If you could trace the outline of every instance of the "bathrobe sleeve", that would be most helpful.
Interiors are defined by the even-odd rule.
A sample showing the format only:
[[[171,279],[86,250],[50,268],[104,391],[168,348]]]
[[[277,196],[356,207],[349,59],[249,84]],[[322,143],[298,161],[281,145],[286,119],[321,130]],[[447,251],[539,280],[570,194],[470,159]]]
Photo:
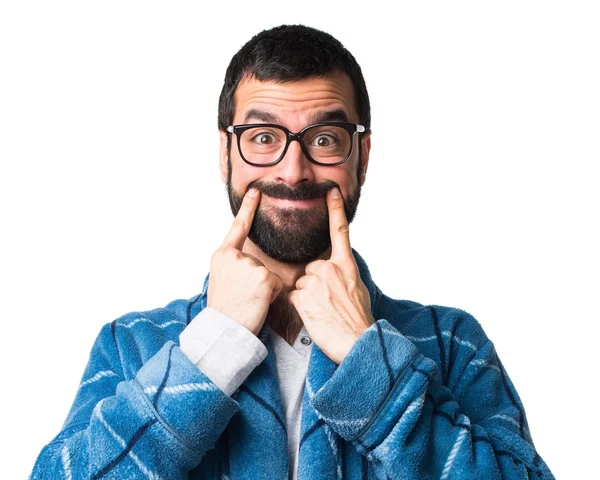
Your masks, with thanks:
[[[89,361],[73,405],[61,432],[39,455],[30,479],[83,479],[116,478],[185,479],[188,471],[199,464],[204,454],[212,448],[232,417],[239,409],[239,404],[227,395],[196,367],[173,341],[168,341],[134,373],[128,373],[121,360],[122,356],[136,355],[148,345],[133,345],[129,353],[117,348],[110,323],[102,329],[92,349]]]
[[[496,354],[493,344],[485,338],[482,330],[476,335],[477,340],[472,342],[465,338],[448,340],[455,347],[442,369],[431,359],[424,356],[413,343],[385,319],[380,319],[364,332],[332,376],[312,398],[311,403],[321,417],[344,439],[353,443],[358,451],[370,461],[379,479],[411,478],[430,479],[460,478],[465,479],[553,479],[553,475],[535,450],[528,430],[523,407],[515,390]],[[477,330],[478,324],[472,317],[469,328]]]

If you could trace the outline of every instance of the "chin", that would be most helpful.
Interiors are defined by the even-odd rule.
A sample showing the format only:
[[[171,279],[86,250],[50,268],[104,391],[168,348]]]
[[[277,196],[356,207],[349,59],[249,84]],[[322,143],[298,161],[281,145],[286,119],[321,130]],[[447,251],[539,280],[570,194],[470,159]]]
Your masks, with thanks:
[[[296,209],[278,209],[275,220],[267,212],[263,212],[259,209],[256,214],[249,235],[250,240],[264,253],[272,259],[282,263],[291,264],[305,264],[318,258],[330,248],[329,222],[326,213],[312,210],[297,212]]]

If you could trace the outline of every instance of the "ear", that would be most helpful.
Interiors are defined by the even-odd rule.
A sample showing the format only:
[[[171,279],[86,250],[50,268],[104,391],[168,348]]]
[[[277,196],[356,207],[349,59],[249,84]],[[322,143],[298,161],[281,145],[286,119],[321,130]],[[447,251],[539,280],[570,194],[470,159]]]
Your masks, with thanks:
[[[221,176],[223,183],[227,184],[228,172],[228,164],[227,160],[228,154],[227,143],[228,137],[228,133],[224,131],[220,130],[219,132],[220,140],[220,159],[219,164]]]
[[[359,180],[361,188],[365,183],[368,165],[370,156],[371,142],[371,133],[369,132],[363,135],[360,141],[362,142],[362,149],[360,161],[361,163],[361,174]]]

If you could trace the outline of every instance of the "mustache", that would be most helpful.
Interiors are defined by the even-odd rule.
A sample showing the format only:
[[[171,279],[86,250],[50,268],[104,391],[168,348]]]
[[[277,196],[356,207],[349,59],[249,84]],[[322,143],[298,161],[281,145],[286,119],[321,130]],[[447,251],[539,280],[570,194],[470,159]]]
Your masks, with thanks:
[[[320,183],[301,183],[297,188],[291,188],[284,184],[280,183],[269,183],[257,180],[248,184],[248,189],[254,187],[262,193],[274,198],[293,200],[309,200],[325,196],[328,191],[335,187],[339,187],[335,182],[327,181]]]

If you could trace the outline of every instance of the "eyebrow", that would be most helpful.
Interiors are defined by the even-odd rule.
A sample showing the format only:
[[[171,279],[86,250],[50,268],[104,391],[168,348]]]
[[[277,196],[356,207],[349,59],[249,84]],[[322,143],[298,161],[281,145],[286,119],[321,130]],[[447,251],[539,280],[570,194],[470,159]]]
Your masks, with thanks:
[[[343,109],[337,109],[329,111],[319,112],[309,117],[309,124],[314,124],[328,122],[350,122],[348,114]],[[244,123],[248,123],[249,119],[253,119],[268,123],[282,124],[281,119],[275,114],[257,109],[252,108],[247,112],[244,119]]]
[[[279,123],[280,121],[279,117],[272,113],[252,108],[246,114],[244,119],[244,123],[248,123],[249,119],[254,119],[262,121],[268,123]]]

